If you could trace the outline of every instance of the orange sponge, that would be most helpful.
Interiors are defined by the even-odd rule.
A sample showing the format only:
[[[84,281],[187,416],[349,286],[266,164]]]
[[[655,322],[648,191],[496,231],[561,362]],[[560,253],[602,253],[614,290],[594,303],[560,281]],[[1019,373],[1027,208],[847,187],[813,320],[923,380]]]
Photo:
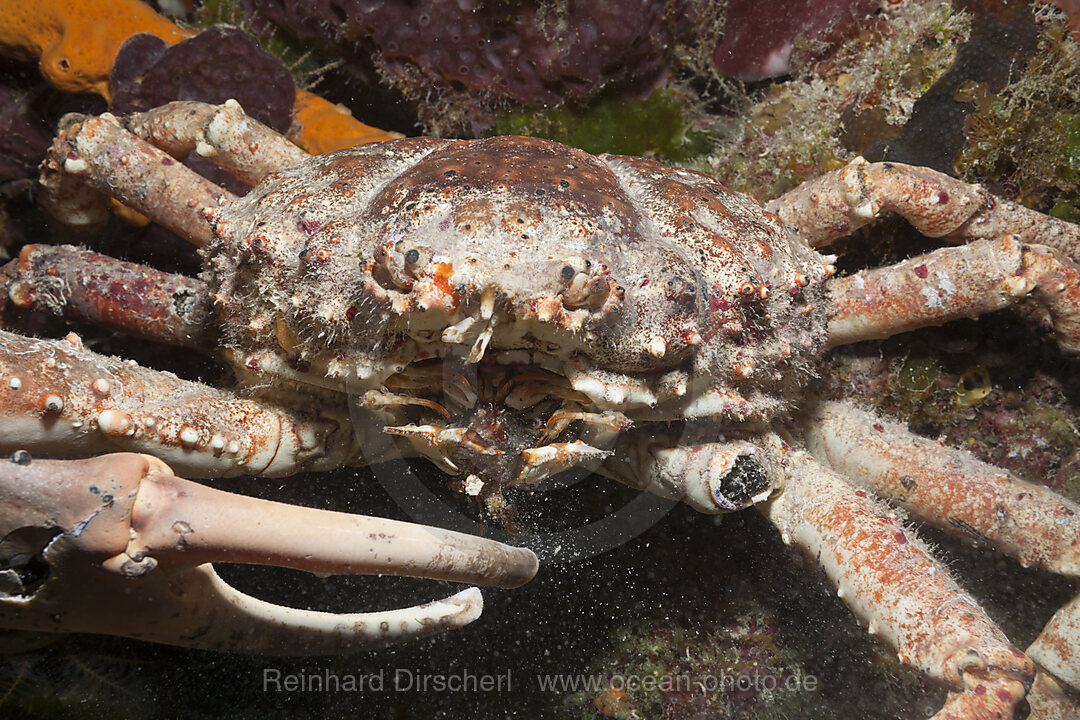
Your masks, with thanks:
[[[171,44],[192,36],[191,32],[177,26],[138,0],[97,0],[90,2],[75,0],[0,0],[0,53],[23,59],[39,59],[41,73],[54,86],[68,92],[93,92],[108,100],[110,96],[108,81],[113,62],[123,42],[134,34],[149,33]],[[401,135],[368,126],[354,119],[344,107],[335,105],[317,96],[298,89],[295,106],[292,140],[309,152],[322,153],[358,144],[395,138]]]

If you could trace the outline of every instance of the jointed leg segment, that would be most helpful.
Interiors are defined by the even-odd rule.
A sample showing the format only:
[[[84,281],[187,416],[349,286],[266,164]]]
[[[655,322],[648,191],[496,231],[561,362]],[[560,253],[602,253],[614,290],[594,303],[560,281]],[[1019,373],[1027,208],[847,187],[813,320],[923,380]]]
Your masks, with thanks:
[[[829,290],[830,302],[836,313],[829,322],[829,345],[837,346],[869,339],[879,339],[921,327],[935,325],[1008,307],[1030,299],[1046,308],[1050,315],[1061,347],[1069,352],[1080,352],[1080,268],[1059,252],[1044,246],[1022,244],[1010,235],[996,240],[980,240],[961,247],[945,248],[891,266],[866,270],[832,281]]]
[[[193,151],[250,185],[256,184],[271,172],[294,166],[307,159],[310,155],[273,130],[247,116],[236,101],[230,100],[220,106],[190,102],[173,102],[130,117],[126,122],[128,129],[139,137],[177,158],[183,158]]]
[[[1023,565],[1039,567],[1064,575],[1080,577],[1080,507],[1045,487],[1025,482],[960,450],[947,447],[938,442],[916,435],[897,423],[888,421],[846,403],[821,403],[806,423],[807,444],[816,458],[880,496],[898,504],[920,520],[958,536],[985,544],[1020,561]]]
[[[43,199],[55,217],[75,226],[95,225],[107,219],[106,196],[111,196],[199,246],[211,241],[212,228],[203,211],[236,200],[235,196],[177,162],[193,151],[251,185],[272,171],[290,167],[308,158],[308,154],[274,131],[246,116],[237,103],[230,101],[221,106],[187,102],[176,102],[122,119],[108,114],[97,117],[67,116],[42,170]]]
[[[90,352],[73,333],[60,341],[38,340],[0,331],[0,418],[5,430],[0,436],[0,454],[25,449],[35,454],[67,456],[121,449],[154,453],[192,477],[221,477],[241,474],[286,475],[305,469],[325,469],[344,465],[358,452],[345,408],[331,405],[307,414],[272,402],[241,398],[228,392]]]
[[[845,479],[818,465],[803,453],[784,449],[777,441],[773,448],[777,471],[785,475],[783,490],[762,507],[787,542],[796,544],[817,557],[851,609],[876,634],[898,649],[901,660],[928,675],[944,681],[956,690],[935,718],[1010,718],[1033,674],[1032,662],[1008,640],[974,600],[961,589],[922,543],[865,491],[852,487]]]
[[[1024,564],[1075,578],[1080,577],[1080,507],[1045,487],[1025,482],[966,453],[913,434],[900,425],[842,403],[822,403],[806,424],[808,446],[816,456],[869,490],[905,508],[915,518],[960,537],[992,547]],[[1056,677],[1080,689],[1080,598],[1075,598],[1055,614],[1027,654]]]
[[[897,212],[924,235],[958,242],[1014,235],[1022,242],[1048,245],[1075,259],[1080,259],[1080,226],[1052,218],[1016,203],[992,196],[984,189],[930,169],[891,162],[872,163],[858,158],[845,167],[805,183],[768,204],[766,209],[777,214],[788,226],[798,229],[801,237],[813,246],[822,246],[871,222],[883,211]]]
[[[95,225],[107,219],[107,196],[112,197],[197,245],[208,243],[212,236],[210,225],[203,215],[203,209],[237,199],[234,195],[185,167],[167,153],[138,138],[125,129],[116,117],[108,114],[97,117],[66,116],[66,125],[56,139],[41,171],[42,200],[54,217],[62,219],[70,225]],[[75,215],[71,200],[76,201],[79,213]]]
[[[149,267],[122,261],[76,247],[34,244],[23,247],[18,260],[13,261],[0,272],[0,322],[4,321],[4,305],[8,302],[19,309],[39,311],[156,341],[191,347],[210,347],[216,341],[216,325],[211,318],[210,307],[213,297],[204,282],[186,276],[162,272]]]

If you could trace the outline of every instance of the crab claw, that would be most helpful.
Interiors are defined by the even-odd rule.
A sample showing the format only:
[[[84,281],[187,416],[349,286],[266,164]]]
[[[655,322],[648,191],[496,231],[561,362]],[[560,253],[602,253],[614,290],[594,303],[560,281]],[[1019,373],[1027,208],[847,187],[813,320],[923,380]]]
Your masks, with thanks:
[[[421,637],[472,622],[482,611],[482,597],[473,587],[438,602],[382,612],[337,614],[289,608],[258,600],[229,586],[214,572],[212,561],[281,566],[324,574],[404,575],[507,587],[521,585],[533,577],[538,563],[533,552],[464,534],[397,521],[299,507],[232,494],[180,479],[161,461],[146,455],[118,454],[77,461],[30,460],[26,453],[17,453],[0,470],[0,626],[26,630],[112,634],[183,646],[253,653],[311,655],[370,648]]]

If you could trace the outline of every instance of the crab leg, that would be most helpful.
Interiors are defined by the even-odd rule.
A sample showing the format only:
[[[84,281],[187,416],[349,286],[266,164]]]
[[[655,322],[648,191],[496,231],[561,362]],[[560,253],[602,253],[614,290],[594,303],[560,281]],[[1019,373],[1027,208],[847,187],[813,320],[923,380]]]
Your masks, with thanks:
[[[153,340],[192,347],[205,347],[213,341],[213,325],[208,320],[211,295],[205,283],[182,275],[166,273],[75,247],[32,244],[24,246],[19,257],[0,278],[0,294],[5,295],[16,307],[48,312],[67,319],[89,322],[99,326]]]
[[[620,432],[629,428],[633,423],[623,414],[616,411],[605,411],[601,413],[573,411],[559,411],[550,416],[545,424],[544,432],[538,443],[540,444],[548,442],[559,436],[571,423],[578,421],[588,424],[613,432]]]
[[[979,238],[990,238],[1013,234],[1024,242],[1047,244],[1074,259],[1080,259],[1080,227],[1039,213],[1016,203],[992,196],[982,186],[969,184],[934,170],[897,163],[868,163],[860,156],[843,168],[807,182],[767,204],[766,208],[780,216],[788,226],[798,229],[800,236],[814,247],[822,246],[871,222],[883,212],[892,211],[903,217],[925,236],[963,242]]]
[[[612,454],[610,450],[604,450],[580,441],[548,443],[540,447],[525,448],[521,453],[522,465],[517,477],[508,484],[517,485],[535,486],[545,479],[571,468],[580,466],[593,467]]]
[[[40,340],[0,331],[0,418],[4,431],[0,436],[0,453],[26,449],[35,454],[56,455],[86,454],[117,449],[151,452],[191,477],[218,477],[245,474],[284,476],[305,469],[321,469],[341,466],[354,457],[357,451],[345,407],[336,413],[333,406],[307,414],[270,403],[240,398],[229,393],[114,358],[105,357],[86,350],[73,332],[62,340]]]
[[[223,105],[217,106],[201,102],[185,101],[172,102],[146,112],[134,114],[124,122],[134,134],[177,158],[183,158],[193,151],[212,162],[249,185],[255,185],[271,172],[297,165],[310,155],[270,128],[247,116],[235,100],[227,100]]]
[[[962,247],[941,249],[888,267],[866,270],[832,281],[829,298],[835,313],[829,324],[829,345],[835,346],[871,339],[883,338],[920,327],[941,324],[958,318],[974,316],[1011,306],[1030,298],[1046,308],[1050,315],[1061,347],[1070,352],[1080,352],[1080,268],[1057,251],[1040,245],[1024,245],[1011,235],[995,240],[979,240]]]
[[[906,508],[914,517],[958,536],[987,545],[1018,560],[1022,565],[1039,567],[1057,573],[1080,578],[1080,507],[1048,488],[1011,477],[1004,470],[978,460],[967,452],[946,447],[935,441],[915,435],[902,426],[845,403],[829,402],[820,404],[806,424],[808,447],[820,460],[866,487]]]
[[[862,485],[906,508],[915,518],[960,537],[990,546],[1018,560],[1024,567],[1033,565],[1068,577],[1080,578],[1080,507],[1047,488],[1020,480],[959,450],[949,448],[911,433],[904,427],[843,403],[822,403],[807,425],[810,450],[838,471],[856,479]],[[1076,688],[1080,688],[1080,596],[1059,610],[1027,653],[1041,665]]]
[[[450,413],[441,405],[431,400],[414,396],[393,394],[372,390],[364,394],[363,403],[366,407],[371,408],[412,405],[426,407],[438,413],[445,419],[449,419]]]
[[[684,502],[700,512],[711,514],[726,512],[746,507],[767,497],[774,488],[757,461],[758,448],[744,440],[708,441],[690,434],[676,438],[651,430],[625,431],[617,437],[613,454],[595,471],[630,486],[670,499]]]
[[[819,559],[843,599],[869,630],[897,648],[901,661],[955,688],[944,707],[934,716],[934,720],[1010,718],[1033,675],[1032,662],[1009,641],[974,600],[961,589],[919,540],[863,490],[858,490],[842,477],[814,463],[805,453],[794,451],[775,437],[768,440],[773,472],[784,474],[784,486],[775,498],[759,506],[781,532],[785,543],[794,543]]]
[[[202,211],[236,199],[234,195],[183,166],[168,154],[127,131],[115,116],[107,113],[97,117],[68,115],[42,166],[41,180],[43,201],[53,216],[73,225],[95,225],[107,220],[106,195],[114,197],[127,206],[154,219],[158,223],[196,245],[205,245],[212,237],[211,226]]]
[[[114,634],[179,645],[254,653],[317,654],[375,647],[461,626],[478,617],[483,602],[475,587],[433,604],[383,612],[338,615],[277,606],[243,594],[220,580],[210,563],[215,561],[275,565],[320,573],[402,575],[511,587],[527,582],[537,570],[532,552],[471,536],[413,524],[286,505],[222,492],[175,477],[167,466],[150,456],[121,454],[80,461],[45,461],[16,456],[0,470],[0,625],[33,630]]]

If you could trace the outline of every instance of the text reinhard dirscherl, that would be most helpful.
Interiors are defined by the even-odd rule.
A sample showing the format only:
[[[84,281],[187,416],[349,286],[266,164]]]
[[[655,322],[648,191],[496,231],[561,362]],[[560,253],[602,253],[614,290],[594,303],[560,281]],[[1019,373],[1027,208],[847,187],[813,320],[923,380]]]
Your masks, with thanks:
[[[324,692],[510,692],[516,685],[511,669],[499,674],[477,673],[465,670],[443,673],[434,673],[405,668],[364,673],[337,672],[330,670],[285,672],[278,668],[263,668],[262,691],[267,692],[317,693]],[[602,692],[610,689],[623,690],[698,692],[705,694],[728,691],[816,691],[819,687],[818,677],[809,674],[780,677],[770,675],[722,674],[705,676],[669,675],[636,675],[540,674],[531,678],[541,691],[561,693],[588,692]]]
[[[511,689],[512,677],[510,670],[498,675],[485,673],[479,674],[464,670],[448,673],[431,673],[402,668],[359,674],[334,672],[328,669],[321,672],[283,672],[277,668],[263,668],[263,691],[282,692],[471,692],[506,692]]]

